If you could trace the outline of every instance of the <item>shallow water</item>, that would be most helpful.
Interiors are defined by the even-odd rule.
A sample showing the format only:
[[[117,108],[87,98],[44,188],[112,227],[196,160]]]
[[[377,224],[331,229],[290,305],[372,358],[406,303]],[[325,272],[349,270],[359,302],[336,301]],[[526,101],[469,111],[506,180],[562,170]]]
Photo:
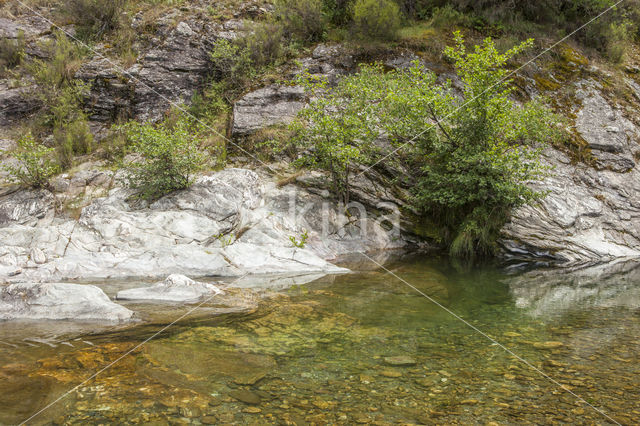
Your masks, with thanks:
[[[453,267],[446,259],[414,257],[388,263],[387,268],[612,418],[606,417],[513,356],[456,317],[382,270],[324,277],[306,284],[277,289],[279,294],[264,301],[258,311],[211,316],[212,310],[190,317],[128,354],[132,348],[184,311],[183,307],[156,309],[154,324],[87,330],[86,325],[63,323],[35,324],[0,324],[0,424],[20,423],[116,359],[121,360],[32,419],[33,424],[91,424],[117,422],[153,424],[328,424],[380,424],[575,423],[582,424],[639,423],[640,411],[640,265],[630,262],[577,270],[539,270],[516,272],[489,266],[467,270]],[[110,295],[123,283],[103,283]]]

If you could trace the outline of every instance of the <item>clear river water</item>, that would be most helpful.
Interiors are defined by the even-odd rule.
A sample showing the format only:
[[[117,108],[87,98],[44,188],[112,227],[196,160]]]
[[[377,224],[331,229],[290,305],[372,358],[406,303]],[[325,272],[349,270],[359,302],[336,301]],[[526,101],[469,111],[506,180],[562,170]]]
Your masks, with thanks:
[[[466,268],[434,256],[410,256],[387,261],[387,268],[468,322],[462,321],[383,270],[356,263],[349,265],[355,273],[323,277],[300,285],[283,285],[266,293],[257,308],[225,311],[209,303],[138,348],[139,344],[186,311],[184,306],[126,305],[146,320],[133,325],[104,327],[68,322],[42,323],[0,323],[0,424],[19,424],[75,387],[71,392],[29,420],[27,424],[285,424],[289,425],[336,424],[638,424],[640,417],[640,264],[632,261],[578,269],[481,267]],[[111,297],[117,289],[139,283],[111,282],[99,283]],[[535,369],[518,360],[488,336],[529,362]],[[114,364],[84,384],[86,379],[116,360]]]

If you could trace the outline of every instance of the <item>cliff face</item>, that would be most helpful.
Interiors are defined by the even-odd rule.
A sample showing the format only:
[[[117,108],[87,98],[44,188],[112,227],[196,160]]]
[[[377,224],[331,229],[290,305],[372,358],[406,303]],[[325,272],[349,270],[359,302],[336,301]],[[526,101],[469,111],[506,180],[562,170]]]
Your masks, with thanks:
[[[565,262],[601,261],[615,258],[640,256],[640,174],[637,164],[640,157],[639,129],[640,85],[632,68],[615,74],[590,66],[583,58],[563,64],[562,73],[527,69],[516,79],[527,96],[542,94],[553,100],[563,98],[554,104],[567,118],[588,159],[578,161],[571,151],[562,147],[548,148],[544,158],[553,168],[549,177],[532,185],[549,193],[539,204],[517,210],[503,231],[502,245],[507,256],[548,258]],[[157,16],[152,32],[142,28],[139,17],[133,18],[134,29],[140,32],[137,59],[130,65],[108,58],[109,46],[97,45],[94,54],[79,67],[75,75],[91,88],[84,108],[98,135],[117,118],[160,119],[172,102],[188,102],[211,76],[209,53],[216,39],[233,39],[243,27],[242,21],[233,18],[222,23],[212,21],[203,14],[189,14],[168,10]],[[245,137],[270,126],[289,122],[307,100],[299,87],[269,85],[244,95],[234,105],[228,133],[232,137]],[[402,170],[387,170],[384,163],[378,171],[369,173],[355,182],[354,198],[380,215],[380,203],[387,203],[388,210],[409,212],[407,188],[395,187],[384,175],[408,173]],[[319,45],[286,72],[285,79],[305,69],[334,81],[354,69],[358,53],[339,45]],[[0,220],[6,226],[35,226],[43,217],[60,216],[60,212],[45,208],[53,195],[22,191],[2,196]],[[14,78],[0,81],[0,121],[3,131],[27,118],[38,105],[29,93],[36,89],[26,76],[17,85]],[[25,14],[15,19],[0,19],[0,37],[16,38],[21,31],[27,38],[27,55],[38,56],[37,41],[52,37],[49,23],[34,15]],[[388,49],[381,59],[390,67],[403,67],[418,56],[407,50]],[[322,194],[314,180],[303,176],[296,181],[307,188],[309,194]],[[349,251],[343,245],[340,250],[317,248],[322,258]],[[372,249],[395,246],[385,239],[364,247]],[[409,216],[401,219],[404,233],[412,233]],[[25,251],[11,256],[27,256],[32,247],[23,246]],[[432,64],[434,72],[448,68],[443,64]],[[12,147],[11,138],[4,138],[2,146]],[[90,198],[108,195],[106,191],[86,196]],[[89,214],[87,209],[80,217],[85,221]],[[354,250],[363,249],[352,244]]]
[[[620,257],[640,257],[640,172],[637,166],[637,154],[640,150],[639,133],[637,126],[622,108],[609,102],[602,96],[598,82],[594,80],[584,80],[576,83],[577,95],[582,104],[575,109],[575,130],[588,145],[595,160],[595,165],[574,162],[566,154],[554,149],[548,149],[544,157],[553,168],[549,177],[543,181],[535,183],[535,187],[549,192],[538,206],[528,206],[514,212],[511,222],[504,229],[504,246],[507,252],[513,255],[525,255],[546,256],[568,262],[591,261],[605,261]]]

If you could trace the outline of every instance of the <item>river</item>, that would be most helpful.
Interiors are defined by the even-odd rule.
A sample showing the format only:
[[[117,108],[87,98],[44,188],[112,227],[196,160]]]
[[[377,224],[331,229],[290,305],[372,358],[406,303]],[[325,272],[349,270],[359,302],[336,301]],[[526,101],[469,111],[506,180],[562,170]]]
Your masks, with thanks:
[[[0,424],[15,424],[30,418],[28,424],[97,424],[112,423],[175,424],[493,424],[535,424],[561,422],[584,424],[636,424],[640,418],[640,265],[631,261],[589,268],[561,269],[508,268],[494,265],[468,268],[434,256],[409,256],[387,261],[386,268],[406,283],[384,270],[351,264],[354,273],[326,276],[302,285],[284,286],[268,294],[257,309],[219,314],[212,302],[143,344],[139,344],[185,312],[186,307],[146,306],[140,316],[153,320],[125,326],[109,327],[69,323],[0,323]],[[111,296],[128,282],[97,283]]]

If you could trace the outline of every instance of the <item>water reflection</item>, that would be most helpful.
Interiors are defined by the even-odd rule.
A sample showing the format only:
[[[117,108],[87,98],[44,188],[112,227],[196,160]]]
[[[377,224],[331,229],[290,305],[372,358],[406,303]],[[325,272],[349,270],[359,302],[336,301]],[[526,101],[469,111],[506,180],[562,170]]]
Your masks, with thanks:
[[[640,260],[621,260],[605,264],[569,268],[541,269],[531,271],[506,279],[517,307],[524,308],[531,315],[537,317],[557,316],[580,310],[595,308],[611,308],[615,307],[633,309],[640,307]]]

